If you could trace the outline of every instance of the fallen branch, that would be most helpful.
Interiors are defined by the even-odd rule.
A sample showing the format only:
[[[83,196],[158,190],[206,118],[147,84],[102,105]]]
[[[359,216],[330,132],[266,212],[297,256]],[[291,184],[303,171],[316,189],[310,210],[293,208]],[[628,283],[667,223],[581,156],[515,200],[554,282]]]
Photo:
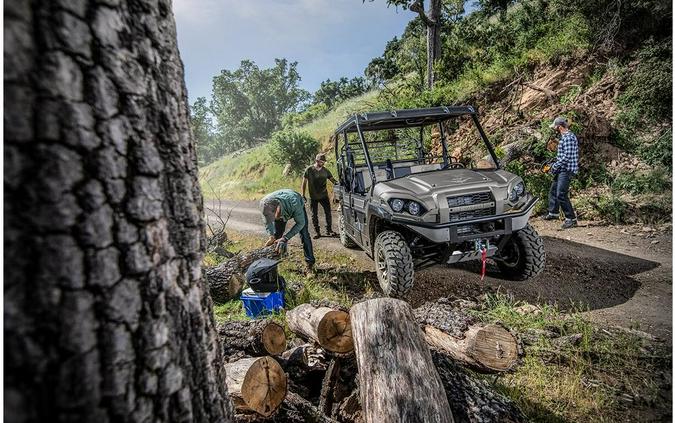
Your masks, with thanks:
[[[228,357],[238,352],[243,352],[251,356],[279,355],[286,350],[287,342],[283,327],[269,319],[257,320],[231,321],[219,324],[217,328],[220,342],[224,356]]]
[[[227,391],[237,412],[254,412],[268,418],[277,411],[287,394],[287,377],[280,365],[272,357],[253,357],[239,360],[233,363],[225,364]]]

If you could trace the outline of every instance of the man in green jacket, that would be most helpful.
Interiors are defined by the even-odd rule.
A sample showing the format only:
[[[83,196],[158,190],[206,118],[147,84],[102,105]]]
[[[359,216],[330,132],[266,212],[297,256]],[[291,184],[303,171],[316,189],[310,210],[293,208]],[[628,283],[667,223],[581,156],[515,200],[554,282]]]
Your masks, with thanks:
[[[266,231],[270,236],[265,246],[276,244],[275,249],[283,252],[286,248],[288,240],[299,233],[303,247],[303,251],[308,271],[311,271],[315,262],[312,243],[308,229],[308,221],[303,198],[299,193],[289,189],[282,189],[271,193],[264,197],[260,202],[260,210],[263,216]],[[284,234],[287,222],[292,218],[296,224],[288,231]]]

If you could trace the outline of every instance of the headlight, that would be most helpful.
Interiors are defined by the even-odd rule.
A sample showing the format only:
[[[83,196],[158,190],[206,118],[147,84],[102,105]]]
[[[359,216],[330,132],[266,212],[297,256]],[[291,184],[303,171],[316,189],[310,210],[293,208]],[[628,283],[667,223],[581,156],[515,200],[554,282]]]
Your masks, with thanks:
[[[409,201],[407,204],[407,208],[408,212],[412,215],[419,215],[421,211],[421,208],[419,203],[413,201]]]
[[[404,201],[400,199],[392,199],[390,203],[392,209],[396,212],[400,212],[403,210],[404,206]]]
[[[517,201],[525,192],[525,190],[523,182],[518,182],[512,189],[509,195],[509,200],[512,202]]]

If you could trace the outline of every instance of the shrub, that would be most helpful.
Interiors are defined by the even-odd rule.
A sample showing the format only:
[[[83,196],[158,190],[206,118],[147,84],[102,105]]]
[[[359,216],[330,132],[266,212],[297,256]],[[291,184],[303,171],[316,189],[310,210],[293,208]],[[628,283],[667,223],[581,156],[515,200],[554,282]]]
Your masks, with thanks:
[[[290,164],[292,173],[300,174],[305,167],[310,164],[319,150],[320,145],[318,140],[304,132],[289,130],[275,132],[272,136],[270,153],[273,160],[280,165]]]
[[[596,209],[601,216],[612,223],[617,224],[624,223],[628,209],[628,204],[618,196],[614,194],[607,196],[603,196],[598,199]]]
[[[653,166],[657,166],[659,165],[663,166],[672,172],[672,128],[669,128],[664,131],[651,143],[641,145],[638,150],[638,154],[648,163]]]
[[[648,122],[653,121],[666,120],[671,118],[672,97],[672,63],[671,58],[672,50],[670,38],[657,43],[650,39],[645,43],[643,48],[636,54],[638,62],[635,70],[627,74],[627,87],[620,99],[620,104],[626,109],[635,109],[643,120]]]
[[[636,172],[624,173],[618,175],[612,184],[612,189],[616,190],[625,191],[635,195],[647,193],[659,193],[670,190],[670,182],[669,177],[663,169],[659,168],[647,173],[640,173]]]

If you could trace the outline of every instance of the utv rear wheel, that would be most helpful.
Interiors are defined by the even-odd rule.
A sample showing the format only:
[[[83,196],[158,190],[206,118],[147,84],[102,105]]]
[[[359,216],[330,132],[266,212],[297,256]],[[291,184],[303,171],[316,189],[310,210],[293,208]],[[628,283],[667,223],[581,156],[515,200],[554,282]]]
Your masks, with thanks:
[[[398,232],[392,231],[384,231],[377,236],[374,246],[374,256],[378,280],[383,291],[387,296],[397,298],[402,298],[409,292],[413,285],[414,271],[413,258],[409,247],[405,240]]]
[[[537,232],[528,223],[524,228],[513,234],[499,253],[499,258],[496,262],[501,272],[507,279],[516,280],[526,280],[535,277],[544,269],[545,263],[545,254],[543,242]]]
[[[338,222],[340,240],[342,245],[347,248],[354,248],[358,246],[347,234],[345,226],[344,216],[340,214],[339,219],[339,224]]]

